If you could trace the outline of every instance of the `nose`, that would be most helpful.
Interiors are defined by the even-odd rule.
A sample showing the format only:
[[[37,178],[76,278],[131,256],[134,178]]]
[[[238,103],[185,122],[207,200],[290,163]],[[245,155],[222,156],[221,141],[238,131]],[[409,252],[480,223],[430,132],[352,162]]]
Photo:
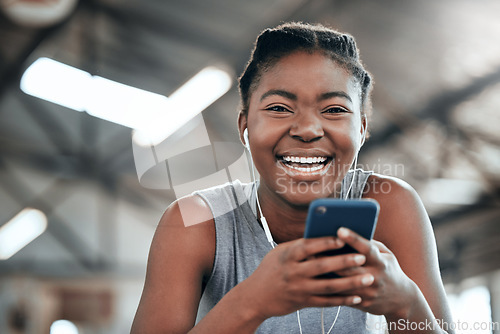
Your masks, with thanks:
[[[324,136],[323,126],[320,119],[313,113],[305,113],[300,115],[297,115],[294,123],[290,129],[289,133],[292,137],[300,140],[304,142],[310,142],[315,141],[319,139]]]

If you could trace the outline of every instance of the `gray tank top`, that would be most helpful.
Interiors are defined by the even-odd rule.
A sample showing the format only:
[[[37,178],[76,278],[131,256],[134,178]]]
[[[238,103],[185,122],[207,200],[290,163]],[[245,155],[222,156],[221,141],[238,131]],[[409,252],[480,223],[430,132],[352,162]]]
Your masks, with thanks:
[[[216,232],[216,247],[215,258],[212,272],[200,301],[196,322],[198,323],[216,304],[227,292],[254,272],[263,258],[272,248],[267,240],[263,229],[257,220],[253,187],[258,186],[254,183],[244,184],[237,180],[230,183],[193,193],[202,197],[208,204],[214,217]],[[337,320],[331,333],[385,333],[379,330],[385,323],[385,318],[369,314],[353,308],[342,306]],[[284,316],[270,318],[263,322],[256,333],[299,333],[297,316],[295,312]],[[316,333],[321,333],[321,308],[306,308],[299,311],[303,334]],[[373,173],[357,169],[349,198],[360,198],[368,178]],[[324,309],[325,333],[330,328],[337,313],[337,307]],[[343,180],[341,195],[343,199],[352,181],[353,172],[349,172]]]

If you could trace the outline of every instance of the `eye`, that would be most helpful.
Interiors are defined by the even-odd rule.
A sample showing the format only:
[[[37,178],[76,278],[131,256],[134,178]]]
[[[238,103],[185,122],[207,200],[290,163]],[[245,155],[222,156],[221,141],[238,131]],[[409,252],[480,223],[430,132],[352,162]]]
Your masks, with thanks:
[[[334,107],[327,108],[327,109],[323,111],[323,113],[330,114],[348,113],[350,112],[349,110],[343,107],[339,106],[332,106]]]
[[[282,112],[292,112],[289,109],[283,106],[279,105],[272,105],[274,106],[267,107],[265,110],[277,112],[281,113]]]

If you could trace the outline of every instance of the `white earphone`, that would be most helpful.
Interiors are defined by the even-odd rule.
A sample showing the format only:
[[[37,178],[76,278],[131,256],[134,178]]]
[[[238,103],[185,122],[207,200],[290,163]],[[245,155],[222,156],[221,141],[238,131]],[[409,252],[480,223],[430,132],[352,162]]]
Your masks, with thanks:
[[[366,139],[366,130],[364,130],[363,133],[360,145],[360,149],[364,144]]]
[[[248,128],[245,128],[244,133],[243,131],[243,136],[244,140],[243,143],[246,149],[248,149],[250,152],[250,149],[248,137]],[[363,131],[362,140],[361,138],[360,148],[364,145],[366,138],[366,131],[367,130]]]
[[[271,245],[273,249],[275,247],[275,243],[273,239],[268,225],[266,219],[263,214],[262,211],[259,200],[256,187],[254,187],[255,194],[257,205],[260,215],[260,220],[264,229],[265,234],[268,241]],[[248,130],[246,127],[243,133],[244,140],[243,144],[250,154],[251,172],[254,183],[256,179],[254,170],[253,161],[251,156],[251,152],[248,137]]]
[[[367,123],[366,117],[364,117],[365,121],[364,125],[362,125],[363,131],[362,137],[360,145],[360,149],[364,144],[366,139],[366,133],[367,125],[366,121]]]
[[[269,228],[267,221],[263,215],[258,196],[256,187],[254,187],[255,194],[257,205],[260,215],[260,220],[265,233],[266,237],[272,248],[276,246]],[[360,145],[356,153],[354,161],[354,169],[356,169],[359,151],[365,142],[366,136],[366,131],[363,132]],[[251,155],[251,153],[248,136],[248,128],[245,128],[243,135],[243,143],[245,147],[248,151]],[[344,198],[347,199],[349,195],[353,185],[356,177],[356,173],[354,172],[349,186]],[[332,330],[337,321],[340,311],[341,307],[339,305],[333,322],[327,333],[331,333]],[[302,328],[300,318],[300,310],[296,310],[299,329],[300,334],[302,334]],[[324,310],[322,307],[321,315],[322,333],[325,333],[324,322]],[[253,162],[250,155],[250,160],[253,179],[255,183],[255,176]]]
[[[250,149],[248,137],[248,128],[245,128],[244,132],[243,133],[244,141],[243,143],[245,147],[249,152],[250,150]]]

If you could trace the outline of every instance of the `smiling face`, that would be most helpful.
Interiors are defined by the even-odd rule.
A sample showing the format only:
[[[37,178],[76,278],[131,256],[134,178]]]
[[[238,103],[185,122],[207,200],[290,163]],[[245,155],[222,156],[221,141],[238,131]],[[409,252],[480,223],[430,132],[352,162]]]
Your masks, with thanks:
[[[283,57],[267,71],[263,73],[256,88],[251,95],[247,115],[240,115],[239,126],[241,134],[247,127],[250,147],[255,166],[261,176],[260,195],[270,196],[293,206],[307,206],[313,199],[323,197],[333,197],[339,189],[342,180],[352,163],[361,143],[366,123],[365,118],[361,116],[360,86],[350,73],[322,53],[308,53],[299,51]]]

